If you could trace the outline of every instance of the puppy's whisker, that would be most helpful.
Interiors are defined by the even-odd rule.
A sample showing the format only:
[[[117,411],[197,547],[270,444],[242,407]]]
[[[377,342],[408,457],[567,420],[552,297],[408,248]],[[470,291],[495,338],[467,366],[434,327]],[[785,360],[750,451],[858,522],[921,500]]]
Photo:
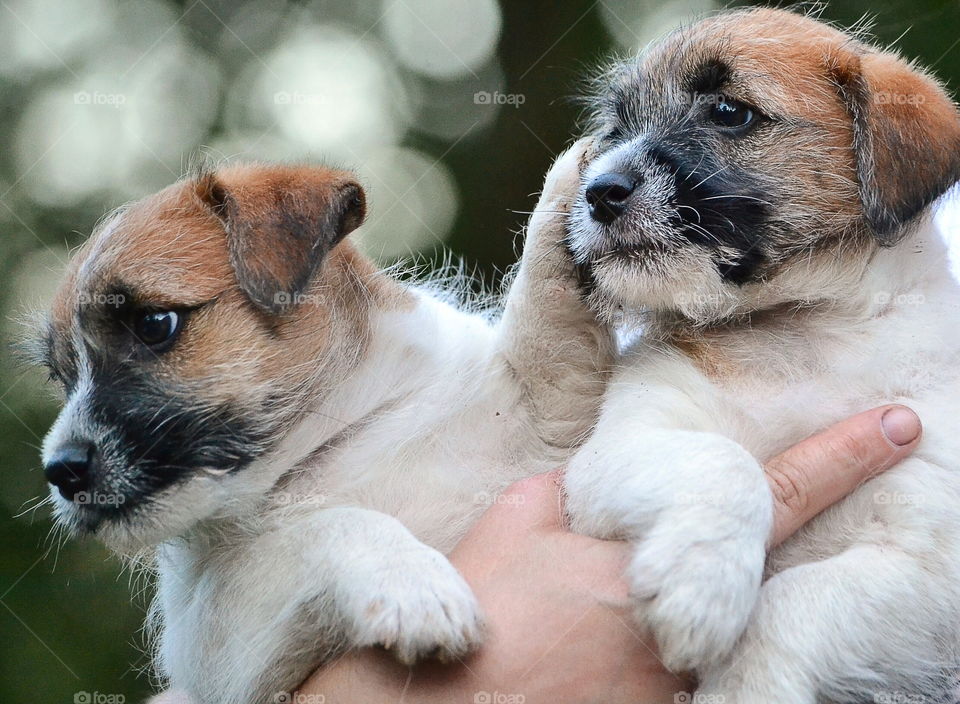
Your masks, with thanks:
[[[685,209],[693,211],[697,218],[698,223],[702,222],[701,214],[698,209],[692,206],[680,204],[674,206],[675,211],[681,209]]]
[[[24,505],[32,501],[36,503],[25,507],[19,512],[14,514],[14,518],[20,518],[30,513],[34,513],[41,507],[53,504],[53,497],[49,494],[43,496],[34,497],[24,502]]]
[[[696,174],[706,157],[706,151],[701,155],[700,159],[696,165],[688,174],[683,180],[682,183],[686,182],[692,177]]]
[[[692,185],[691,190],[695,190],[709,181],[724,171],[729,167],[725,165],[714,172],[693,186]]]
[[[738,229],[735,223],[724,213],[713,208],[706,207],[702,207],[702,210],[709,213],[712,213],[724,219],[729,227],[729,232],[734,232]]]
[[[735,194],[726,194],[720,195],[700,198],[701,201],[722,200],[734,199],[751,200],[773,207],[773,204],[763,199],[751,196]]]
[[[705,236],[709,240],[716,244],[720,244],[723,242],[715,234],[710,232],[701,226],[693,223],[685,223],[685,227],[693,230],[700,233]]]

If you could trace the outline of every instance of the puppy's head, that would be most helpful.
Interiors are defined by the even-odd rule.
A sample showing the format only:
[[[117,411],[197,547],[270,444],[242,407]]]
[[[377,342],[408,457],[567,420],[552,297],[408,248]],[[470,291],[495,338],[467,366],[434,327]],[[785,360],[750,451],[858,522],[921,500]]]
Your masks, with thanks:
[[[597,140],[571,218],[570,250],[589,273],[593,299],[602,312],[631,307],[668,311],[700,323],[796,300],[816,300],[825,281],[799,274],[798,262],[815,263],[822,273],[833,267],[857,268],[875,247],[894,245],[927,206],[960,178],[960,119],[957,109],[937,83],[891,53],[874,48],[817,20],[780,10],[756,9],[720,14],[673,33],[635,59],[613,67],[601,80],[591,132]]]
[[[268,468],[251,468],[304,414],[305,395],[345,374],[363,342],[364,308],[371,295],[361,290],[370,266],[342,238],[360,224],[365,212],[363,190],[349,174],[328,169],[237,165],[180,182],[111,216],[73,258],[37,345],[52,376],[64,389],[64,407],[44,443],[43,459],[59,519],[72,532],[95,533],[121,552],[181,534],[197,522],[263,492],[276,480]]]

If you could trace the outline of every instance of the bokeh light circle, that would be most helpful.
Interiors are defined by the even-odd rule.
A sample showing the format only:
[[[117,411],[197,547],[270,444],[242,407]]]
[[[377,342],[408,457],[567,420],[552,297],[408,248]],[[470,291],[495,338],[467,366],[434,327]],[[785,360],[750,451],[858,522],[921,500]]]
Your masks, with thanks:
[[[502,18],[498,0],[384,0],[383,24],[385,37],[401,63],[411,70],[439,79],[451,79],[475,74],[493,55],[501,32]]]
[[[363,250],[376,259],[386,262],[405,257],[441,245],[448,235],[457,214],[458,204],[457,190],[453,176],[444,164],[418,151],[408,148],[390,148],[377,152],[363,162],[355,165],[366,191],[369,210],[367,220],[355,237]]]

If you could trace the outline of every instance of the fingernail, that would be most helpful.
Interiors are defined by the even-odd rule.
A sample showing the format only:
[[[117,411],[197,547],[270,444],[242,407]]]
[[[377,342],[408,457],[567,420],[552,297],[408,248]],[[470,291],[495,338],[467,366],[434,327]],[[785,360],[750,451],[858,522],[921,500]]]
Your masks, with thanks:
[[[902,406],[896,406],[886,411],[882,417],[881,423],[884,434],[889,441],[898,446],[904,446],[910,444],[921,434],[921,423],[919,417],[909,408]]]

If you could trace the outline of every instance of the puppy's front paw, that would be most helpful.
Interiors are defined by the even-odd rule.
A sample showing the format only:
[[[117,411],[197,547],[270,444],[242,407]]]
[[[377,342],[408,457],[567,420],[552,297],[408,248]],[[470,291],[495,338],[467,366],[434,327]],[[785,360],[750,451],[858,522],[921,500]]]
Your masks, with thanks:
[[[400,662],[408,665],[427,657],[435,657],[443,661],[450,661],[464,656],[478,647],[482,640],[483,622],[479,607],[469,587],[453,566],[439,553],[423,545],[423,550],[396,568],[385,568],[376,585],[362,585],[352,600],[353,644],[359,646],[380,645],[392,651]]]
[[[661,658],[667,668],[675,672],[698,671],[719,661],[728,654],[744,630],[759,593],[765,556],[764,541],[755,537],[719,538],[706,536],[704,528],[695,530],[679,521],[673,529],[663,531],[663,524],[650,537],[638,544],[626,574],[639,622],[651,630],[658,644]]]
[[[589,155],[596,145],[592,138],[584,138],[577,141],[557,158],[546,175],[541,197],[543,202],[554,202],[562,206],[566,209],[579,190],[581,173],[584,168]]]

